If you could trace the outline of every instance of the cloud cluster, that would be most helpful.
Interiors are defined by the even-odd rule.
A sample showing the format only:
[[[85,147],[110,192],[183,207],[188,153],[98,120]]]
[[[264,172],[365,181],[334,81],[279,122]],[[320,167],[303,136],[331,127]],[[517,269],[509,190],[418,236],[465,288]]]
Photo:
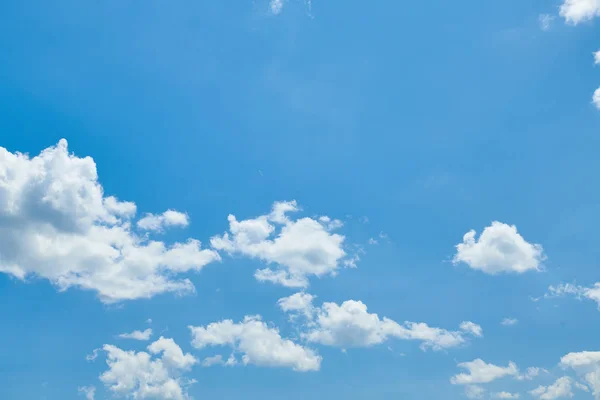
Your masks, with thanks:
[[[313,305],[314,296],[304,293],[297,293],[291,296],[281,299],[277,302],[282,310],[296,316],[303,316],[307,319],[300,336],[306,341],[319,344],[343,348],[358,347],[367,347],[380,344],[390,339],[413,340],[421,342],[421,349],[441,350],[459,346],[466,342],[468,336],[482,337],[483,332],[480,326],[470,321],[463,322],[458,331],[449,331],[441,328],[431,327],[424,323],[406,322],[400,324],[386,317],[380,318],[376,313],[369,313],[366,305],[362,301],[348,300],[339,305],[332,302],[326,302],[319,306]]]
[[[101,375],[100,379],[113,394],[141,400],[148,399],[171,400],[184,400],[189,399],[184,386],[192,382],[181,377],[182,373],[190,370],[198,361],[195,357],[189,354],[184,354],[180,347],[172,339],[161,338],[149,345],[146,352],[125,351],[113,345],[104,345],[103,349],[107,355],[107,364],[109,369]]]
[[[277,328],[267,326],[260,316],[246,316],[243,321],[236,323],[231,320],[225,320],[209,324],[208,326],[190,326],[192,337],[192,345],[198,349],[214,346],[228,346],[237,353],[241,353],[241,360],[244,365],[250,364],[269,367],[287,367],[297,371],[319,371],[322,358],[313,350],[295,343],[288,339],[282,338]],[[221,363],[222,358],[213,359],[209,363]]]
[[[545,256],[541,245],[528,243],[518,232],[516,226],[494,221],[490,226],[485,228],[478,239],[475,238],[476,232],[472,230],[466,233],[463,238],[463,242],[455,246],[457,250],[453,260],[453,264],[464,263],[471,268],[488,274],[511,273],[516,273],[520,274],[529,271],[539,271]]]
[[[289,202],[276,202],[269,214],[250,219],[238,221],[234,215],[229,215],[229,231],[220,236],[216,236],[211,239],[211,245],[214,249],[224,251],[231,254],[239,254],[264,261],[265,263],[274,265],[275,269],[267,268],[256,271],[255,276],[259,281],[271,282],[288,287],[307,287],[309,276],[319,277],[336,274],[346,254],[343,248],[344,236],[330,232],[340,227],[342,222],[325,217],[315,219],[306,217],[295,220],[289,218],[288,213],[299,211],[296,201]]]
[[[140,235],[132,228],[137,206],[131,202],[122,202],[111,196],[105,196],[98,180],[96,165],[90,157],[80,158],[68,153],[67,141],[63,139],[55,146],[46,149],[34,157],[0,148],[0,235],[3,239],[0,243],[0,271],[22,280],[32,277],[48,279],[62,291],[72,287],[96,291],[104,302],[146,298],[165,292],[185,293],[195,290],[189,279],[176,278],[178,274],[201,269],[209,263],[220,259],[216,250],[202,249],[199,240],[190,239],[186,242],[169,244]]]

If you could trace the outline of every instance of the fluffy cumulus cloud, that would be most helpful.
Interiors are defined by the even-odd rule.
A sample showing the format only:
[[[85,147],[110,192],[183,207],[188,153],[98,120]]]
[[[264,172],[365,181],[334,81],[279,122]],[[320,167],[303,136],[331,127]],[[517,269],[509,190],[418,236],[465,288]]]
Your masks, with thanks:
[[[560,364],[565,369],[571,368],[582,377],[583,381],[590,387],[595,398],[600,400],[600,351],[585,351],[581,352],[572,352],[562,357]],[[575,386],[585,391],[579,384]]]
[[[151,214],[147,214],[137,222],[138,229],[149,231],[163,232],[167,227],[185,227],[189,225],[189,220],[187,214],[172,210],[168,210],[159,215]]]
[[[458,367],[465,369],[469,372],[458,374],[452,377],[450,381],[452,384],[459,385],[468,385],[488,383],[501,378],[509,376],[515,377],[519,377],[519,370],[515,363],[511,362],[505,367],[489,364],[480,359],[478,359],[468,362],[459,363]]]
[[[237,353],[241,353],[241,360],[244,365],[251,364],[259,366],[291,368],[296,371],[319,371],[322,358],[313,350],[295,343],[288,339],[282,338],[278,329],[267,325],[259,316],[246,316],[243,321],[236,323],[231,320],[225,320],[198,327],[190,326],[192,337],[192,345],[199,350],[211,346],[229,346]]]
[[[269,6],[272,14],[276,15],[280,14],[283,9],[284,4],[284,0],[270,0]]]
[[[457,251],[453,260],[453,264],[464,263],[473,269],[489,274],[510,273],[523,273],[529,271],[540,271],[541,263],[545,258],[542,245],[528,243],[518,232],[516,226],[494,221],[490,226],[485,228],[478,239],[476,239],[476,232],[472,230],[466,233],[463,238],[463,242],[456,246]]]
[[[572,398],[574,395],[572,391],[573,381],[570,377],[566,376],[559,378],[552,384],[548,386],[541,386],[529,392],[533,396],[543,400],[551,400],[565,398]]]
[[[100,379],[114,395],[138,399],[179,400],[190,399],[186,392],[186,386],[193,381],[182,378],[182,373],[190,370],[199,360],[189,354],[184,354],[182,350],[173,340],[162,337],[147,347],[149,352],[142,352],[126,351],[112,345],[105,345],[103,348],[107,355],[107,362],[109,369],[101,375]]]
[[[238,221],[234,214],[228,217],[230,228],[223,236],[216,236],[211,239],[213,249],[225,251],[231,254],[238,254],[257,259],[275,267],[256,270],[255,277],[260,281],[270,282],[289,287],[307,287],[309,276],[321,277],[328,275],[335,275],[340,265],[349,265],[343,261],[353,260],[345,258],[347,255],[343,248],[344,236],[330,232],[342,225],[339,221],[324,217],[315,219],[306,217],[293,220],[288,217],[288,213],[300,211],[295,201],[274,203],[271,213],[251,219]]]
[[[380,344],[390,339],[413,340],[421,342],[421,349],[427,349],[440,350],[454,347],[464,344],[469,336],[482,336],[483,332],[480,326],[468,321],[463,322],[458,331],[450,331],[435,327],[431,327],[424,323],[406,322],[400,324],[386,317],[380,318],[376,313],[369,313],[366,305],[360,301],[348,300],[339,305],[332,302],[326,302],[319,306],[313,305],[314,296],[303,293],[280,299],[278,303],[283,310],[293,315],[306,317],[306,324],[302,328],[301,336],[305,341],[343,348],[354,347],[367,347]]]
[[[22,280],[32,277],[46,278],[62,291],[74,287],[96,291],[104,302],[109,302],[150,297],[163,292],[189,292],[195,290],[190,280],[175,276],[190,271],[199,270],[210,262],[218,260],[219,256],[214,250],[202,249],[199,241],[190,238],[187,242],[169,244],[151,239],[146,235],[138,235],[132,227],[136,211],[135,203],[120,201],[111,196],[105,196],[99,182],[95,163],[91,157],[80,158],[68,152],[67,142],[63,139],[56,146],[46,149],[34,157],[0,148],[0,237],[0,271]]]
[[[560,15],[568,22],[572,24],[577,24],[581,22],[589,20],[600,15],[600,0],[564,0],[564,1],[560,8]]]
[[[126,339],[130,339],[142,341],[148,341],[152,335],[152,329],[147,329],[143,331],[137,330],[136,330],[130,333],[123,333],[118,335],[119,338]]]

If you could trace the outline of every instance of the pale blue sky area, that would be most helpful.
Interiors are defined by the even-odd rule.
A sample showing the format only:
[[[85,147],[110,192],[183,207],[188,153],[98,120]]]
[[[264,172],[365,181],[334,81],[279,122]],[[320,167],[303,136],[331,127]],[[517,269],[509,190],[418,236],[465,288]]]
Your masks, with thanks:
[[[484,398],[600,399],[600,370],[600,305],[598,227],[600,223],[600,90],[600,70],[592,54],[600,49],[600,4],[594,0],[412,1],[239,0],[235,1],[25,0],[0,3],[0,218],[0,400],[151,399],[366,399],[397,400]],[[118,337],[136,331],[137,339]]]

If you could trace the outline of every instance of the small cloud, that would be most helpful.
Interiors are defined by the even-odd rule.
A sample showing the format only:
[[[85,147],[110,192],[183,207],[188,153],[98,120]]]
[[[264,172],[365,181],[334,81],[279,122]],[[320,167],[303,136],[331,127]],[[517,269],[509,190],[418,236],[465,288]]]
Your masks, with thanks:
[[[130,333],[123,333],[118,335],[119,338],[126,339],[130,339],[142,341],[146,341],[149,340],[152,335],[152,329],[149,328],[143,331],[136,330]]]
[[[284,4],[284,0],[271,0],[270,3],[270,10],[273,15],[279,15],[281,12],[283,8]]]
[[[361,223],[365,224],[369,223],[369,218],[366,216],[362,216],[364,217],[360,217],[359,220]]]
[[[146,320],[147,325],[148,324],[152,324],[152,319],[150,318]]]
[[[518,320],[513,318],[504,318],[501,323],[501,325],[506,326],[512,326],[517,324],[518,322]]]
[[[95,395],[96,389],[94,386],[85,386],[83,387],[79,387],[78,390],[79,394],[85,396],[86,400],[93,400],[95,399]]]
[[[593,53],[594,57],[594,64],[596,65],[600,65],[600,50],[597,51]]]
[[[548,31],[550,29],[555,17],[549,14],[540,14],[538,18],[540,28],[544,31]]]
[[[596,108],[600,109],[600,88],[598,88],[594,93],[592,99],[592,101]]]
[[[96,361],[94,360],[98,357],[98,353],[100,349],[94,349],[92,353],[93,354],[86,355],[86,360],[89,361]]]
[[[368,243],[368,244],[373,245],[377,245],[378,243],[378,241],[377,240],[373,238],[369,238]]]

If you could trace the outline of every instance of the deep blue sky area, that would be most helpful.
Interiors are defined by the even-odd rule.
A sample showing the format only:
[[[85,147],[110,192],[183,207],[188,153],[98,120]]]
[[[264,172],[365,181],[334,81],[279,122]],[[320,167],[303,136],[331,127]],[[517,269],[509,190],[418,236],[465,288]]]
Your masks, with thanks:
[[[598,301],[592,290],[598,279],[600,207],[600,92],[596,104],[591,100],[600,80],[593,52],[600,50],[600,6],[590,0],[428,1],[364,1],[284,0],[279,9],[276,1],[25,0],[0,2],[0,148],[0,258],[0,400],[151,399],[435,399],[490,398],[591,399],[600,394],[585,373],[600,368],[600,354],[581,368],[560,359],[569,353],[600,351]],[[156,239],[168,246],[195,238],[221,259],[181,272],[166,261],[155,271],[167,279],[189,279],[194,293],[171,290],[108,301],[103,288],[135,273],[138,284],[150,281],[141,271],[160,256],[115,270],[84,255],[102,240],[92,232],[111,225],[143,243]],[[93,159],[98,175],[81,177],[121,201],[135,202],[137,213],[111,224],[92,213],[65,199],[57,213],[81,227],[67,231],[47,214],[48,192],[70,193],[91,202],[76,185],[83,173],[49,162],[41,169],[26,169],[44,154],[59,154],[61,138],[68,140],[68,160]],[[269,344],[242,330],[234,344],[195,346],[189,326],[204,327],[230,319],[241,327],[245,316],[257,316],[302,354],[317,353],[320,365],[301,371]],[[106,350],[98,350],[94,361],[85,358],[104,345],[148,354],[182,391],[171,395],[151,377],[132,378],[133,386],[121,390],[103,374],[117,371]],[[227,218],[231,214],[241,221],[264,216],[275,230],[259,250],[234,242],[235,249],[220,248],[209,240],[226,232],[239,240]],[[293,271],[298,261],[330,272],[292,276],[308,278],[303,287],[256,280],[255,270]],[[163,335],[196,360],[190,368],[178,368],[147,348]],[[439,337],[403,337],[404,321],[421,322],[459,337],[461,344],[435,346]],[[315,296],[309,317],[283,311],[277,300],[300,292]],[[336,323],[323,303],[350,306],[349,299],[367,306],[369,315]],[[166,209],[185,213],[186,222],[149,230],[136,223],[148,213],[159,217]],[[273,203],[295,200],[298,208],[283,225],[269,216]],[[504,371],[471,372],[469,383],[451,378],[470,369],[457,365],[479,359]],[[291,251],[276,242],[306,221],[323,236],[312,242],[310,229],[290,238]],[[236,366],[201,365],[214,354],[237,357]],[[472,253],[456,248],[470,229],[477,231]],[[151,339],[129,340],[117,335],[152,328]],[[338,248],[325,246],[341,234],[344,257],[324,260]],[[117,379],[142,375],[143,366],[130,365]],[[343,226],[331,230],[318,216],[341,220]],[[482,328],[482,335],[458,327],[467,320]],[[121,261],[129,254],[112,241]],[[569,6],[594,7],[585,15]],[[41,176],[52,176],[53,184],[40,185]],[[343,263],[355,257],[355,269]],[[540,370],[528,377],[528,367]]]

